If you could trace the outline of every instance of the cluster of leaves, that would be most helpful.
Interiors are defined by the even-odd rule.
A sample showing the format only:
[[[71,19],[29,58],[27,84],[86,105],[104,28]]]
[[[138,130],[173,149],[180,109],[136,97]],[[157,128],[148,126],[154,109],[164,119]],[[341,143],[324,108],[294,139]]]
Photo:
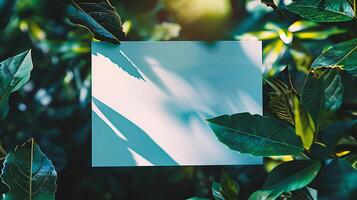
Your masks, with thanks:
[[[357,64],[357,39],[352,39],[333,46],[322,53],[312,64],[301,88],[301,92],[296,91],[293,84],[288,85],[278,79],[265,80],[272,89],[270,96],[269,106],[272,116],[253,115],[248,113],[242,113],[220,116],[207,120],[211,128],[219,140],[233,150],[257,156],[289,156],[292,160],[278,164],[269,174],[262,188],[251,195],[249,199],[285,199],[296,198],[298,195],[290,192],[302,190],[309,191],[308,185],[318,176],[321,165],[334,159],[340,162],[348,162],[350,167],[357,169],[356,135],[357,129],[357,122],[355,113],[338,113],[343,103],[352,98],[347,91],[352,90],[356,95],[357,91],[355,83]],[[308,1],[300,0],[286,6],[287,9],[298,14],[304,18],[316,22],[340,22],[355,19],[355,14],[349,2],[344,0],[334,1]],[[295,31],[290,30],[301,30],[296,24],[302,26],[310,22],[297,22],[288,28],[288,32],[268,24],[266,31],[246,34],[243,38],[249,35],[257,36],[261,39],[272,39],[280,37],[281,47],[285,43],[290,43]],[[317,195],[313,195],[309,192],[305,192],[302,199],[317,199]],[[223,192],[228,190],[232,192],[237,190],[238,186],[233,188],[227,186],[219,190]],[[213,195],[215,199],[238,199],[228,196],[221,196]],[[320,34],[321,38],[326,38],[332,31],[326,35]],[[212,189],[215,195],[216,186],[214,182]],[[292,83],[290,75],[288,74],[289,83]],[[275,50],[281,52],[281,48]],[[264,48],[272,48],[268,46]]]
[[[8,153],[0,146],[1,159],[3,162],[3,167],[1,177],[3,181],[4,193],[1,199],[40,199],[45,200],[55,199],[57,173],[52,163],[40,149],[33,138],[27,142],[20,146],[16,146],[15,150]],[[72,5],[65,1],[57,1],[55,6],[64,7],[66,15],[73,23],[81,24],[93,33],[94,37],[101,40],[115,43],[119,43],[119,38],[124,37],[120,18],[114,7],[106,0],[94,2],[72,1]],[[11,93],[16,92],[29,81],[33,65],[31,54],[31,49],[16,56],[11,57],[0,63],[0,118],[4,120],[9,111],[9,100]],[[1,3],[2,9],[14,9],[15,1],[6,1]],[[8,24],[9,17],[0,22],[2,27]],[[40,30],[32,30],[37,37],[42,37]],[[24,23],[37,23],[31,21],[23,22]]]
[[[268,134],[253,138],[245,135],[249,140],[260,139],[265,143],[255,143],[255,147],[271,149],[264,156],[284,154],[293,155],[281,158],[288,161],[274,168],[269,174],[263,186],[258,190],[266,174],[261,166],[235,166],[228,170],[233,178],[226,174],[221,175],[221,181],[212,183],[212,197],[219,199],[247,198],[256,190],[252,198],[268,197],[282,199],[316,199],[317,191],[311,188],[319,188],[317,193],[336,200],[353,196],[353,191],[346,190],[355,188],[355,172],[349,170],[356,160],[355,131],[356,99],[355,58],[354,39],[335,46],[330,44],[343,39],[355,37],[353,21],[341,22],[354,18],[348,0],[330,1],[294,1],[290,10],[304,17],[303,9],[299,10],[302,3],[311,9],[307,14],[316,13],[307,18],[314,21],[300,20],[289,24],[282,17],[297,18],[285,11],[280,0],[277,6],[270,0],[265,1],[280,14],[274,15],[267,11],[247,13],[246,4],[256,0],[239,1],[231,0],[231,7],[226,7],[228,0],[218,0],[214,2],[179,0],[149,0],[141,4],[131,0],[110,1],[104,0],[17,0],[0,0],[0,55],[3,60],[27,49],[32,49],[34,67],[29,81],[17,92],[9,96],[16,87],[4,91],[10,99],[10,113],[0,123],[1,140],[6,148],[0,148],[0,158],[8,157],[3,173],[12,172],[11,181],[3,174],[4,182],[11,185],[15,179],[23,187],[15,192],[0,184],[0,192],[9,195],[25,195],[19,199],[35,199],[46,191],[50,191],[50,199],[54,199],[55,173],[53,167],[32,139],[7,154],[5,150],[33,136],[52,160],[59,174],[57,199],[105,199],[152,198],[159,199],[186,198],[195,194],[199,196],[209,195],[207,188],[213,177],[218,177],[222,167],[202,167],[119,169],[90,169],[90,91],[90,46],[91,36],[86,29],[90,30],[96,39],[117,43],[122,39],[125,31],[129,40],[169,40],[175,38],[186,40],[199,39],[219,40],[237,38],[237,34],[249,32],[251,27],[244,29],[249,23],[259,27],[262,22],[254,20],[267,19],[261,30],[252,32],[247,36],[264,40],[264,61],[266,69],[266,82],[272,89],[270,100],[264,108],[268,110],[268,117],[239,114],[263,124],[269,124],[283,129],[287,136],[270,138],[279,150],[269,147],[269,140],[263,140]],[[317,92],[307,92],[314,97],[303,98],[304,84],[299,84],[300,72],[310,74],[307,79]],[[339,23],[327,24],[317,23],[326,18],[311,19],[321,13],[339,14]],[[342,96],[324,91],[328,84],[332,85],[331,90],[343,94],[342,105],[338,105],[336,98]],[[270,163],[280,164],[281,159],[266,158],[265,167],[271,170]],[[315,60],[315,70],[310,70],[314,56],[322,51],[320,58]],[[291,80],[284,75],[287,70],[281,72],[288,63]],[[213,9],[222,12],[213,17],[209,6],[214,4]],[[254,134],[257,130],[240,126],[245,132]],[[123,25],[114,7],[118,8],[123,18]],[[8,105],[2,103],[1,111],[3,115]],[[40,169],[37,160],[46,161]],[[71,22],[81,25],[86,28],[74,27]],[[321,110],[317,112],[315,104],[322,105]],[[334,46],[328,50],[323,48],[328,45]],[[229,130],[238,135],[238,130]],[[271,135],[282,135],[279,131]],[[231,22],[226,18],[233,15]],[[43,172],[50,179],[44,179]],[[232,140],[231,145],[240,141]],[[323,103],[315,100],[323,98]],[[267,130],[274,131],[271,126]],[[331,192],[338,190],[338,194]],[[286,122],[275,119],[280,118]]]
[[[51,162],[41,151],[34,139],[30,139],[29,141],[20,146],[16,147],[14,151],[8,153],[1,147],[1,159],[2,161],[4,158],[1,178],[7,190],[3,196],[4,199],[54,199],[55,197],[57,175],[54,167]],[[0,63],[0,80],[1,84],[0,95],[0,115],[3,120],[9,112],[9,107],[8,105],[10,94],[20,89],[30,78],[30,74],[33,67],[31,56],[31,52],[30,50],[10,58]]]

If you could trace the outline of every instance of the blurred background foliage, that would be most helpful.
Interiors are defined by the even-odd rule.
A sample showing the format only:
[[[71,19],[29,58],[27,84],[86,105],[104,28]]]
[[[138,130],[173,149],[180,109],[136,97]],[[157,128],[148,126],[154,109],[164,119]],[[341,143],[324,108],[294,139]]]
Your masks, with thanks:
[[[9,150],[33,137],[53,162],[58,173],[58,190],[56,194],[57,199],[183,199],[195,196],[211,198],[211,185],[213,180],[220,180],[223,170],[240,184],[240,199],[247,199],[250,194],[262,186],[267,173],[278,163],[280,159],[267,159],[264,166],[151,167],[123,168],[91,168],[91,110],[90,106],[91,98],[91,62],[90,51],[92,36],[86,29],[72,24],[64,16],[64,9],[55,5],[61,1],[39,0],[0,0],[0,61],[31,48],[34,66],[30,81],[17,93],[10,98],[10,112],[6,119],[0,122],[0,140],[5,150]],[[257,0],[110,0],[121,16],[127,40],[205,40],[209,42],[217,40],[263,40],[264,66],[264,77],[273,77],[285,69],[291,74],[293,85],[299,90],[313,60],[330,45],[357,37],[357,26],[355,21],[336,23],[318,23],[305,21],[298,16],[285,10],[281,10],[286,19]],[[326,163],[325,169],[331,170],[321,178],[315,180],[313,184],[319,192],[319,199],[328,199],[332,196],[336,199],[348,199],[352,194],[344,191],[346,186],[344,180],[338,181],[333,176],[341,177],[341,169],[330,163]],[[343,117],[356,118],[357,112],[355,82],[355,78],[341,111]],[[278,77],[283,80],[287,79],[286,72]],[[290,1],[275,1],[279,6]],[[265,87],[265,96],[269,93],[269,88]],[[265,113],[269,115],[269,108],[265,106]],[[265,97],[264,105],[266,105],[268,97]],[[0,186],[1,191],[7,189]]]

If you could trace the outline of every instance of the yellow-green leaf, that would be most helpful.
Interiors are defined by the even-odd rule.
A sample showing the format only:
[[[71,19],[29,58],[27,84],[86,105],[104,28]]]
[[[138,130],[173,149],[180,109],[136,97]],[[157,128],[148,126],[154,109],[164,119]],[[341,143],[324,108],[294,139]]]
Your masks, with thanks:
[[[296,134],[301,138],[303,145],[305,149],[309,149],[313,142],[314,138],[315,128],[314,123],[309,113],[305,112],[302,107],[300,103],[300,102],[296,96],[295,95],[293,99],[294,105],[294,112],[295,130]]]

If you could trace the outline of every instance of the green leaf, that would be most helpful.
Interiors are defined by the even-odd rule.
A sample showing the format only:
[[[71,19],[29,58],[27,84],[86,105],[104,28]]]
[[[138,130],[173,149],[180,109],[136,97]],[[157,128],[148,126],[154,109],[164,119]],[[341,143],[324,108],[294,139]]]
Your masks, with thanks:
[[[343,152],[349,151],[353,153],[357,153],[357,144],[356,133],[355,135],[356,131],[355,129],[352,134],[355,136],[349,135],[344,137],[339,140],[337,144],[336,149],[335,149],[337,154],[340,155],[345,153]]]
[[[218,182],[213,181],[212,186],[212,194],[215,200],[237,200],[238,198],[240,188],[238,183],[234,180],[227,174],[225,173],[222,174],[221,183],[216,183]]]
[[[346,29],[342,29],[339,27],[333,26],[329,26],[328,29],[324,28],[318,23],[310,21],[303,20],[299,20],[290,25],[288,29],[289,31],[293,32],[294,37],[305,40],[307,39],[316,40],[322,40],[326,39],[331,36],[337,34],[346,33],[347,31]]]
[[[267,45],[263,48],[263,64],[265,68],[270,69],[274,67],[275,65],[279,64],[279,60],[283,57],[287,50],[287,47],[282,40],[276,40]]]
[[[305,187],[304,188],[297,190],[289,192],[284,192],[281,194],[276,198],[275,199],[282,200],[317,200],[317,190],[311,189],[313,188]],[[275,198],[270,197],[267,199],[273,199]]]
[[[343,97],[343,87],[341,79],[338,68],[317,68],[319,69],[312,70],[306,79],[305,83],[302,90],[301,99],[301,103],[304,110],[310,114],[314,122],[315,126],[316,132],[322,127],[330,123],[329,120],[330,116],[339,109],[342,103]]]
[[[218,183],[214,181],[212,183],[212,189],[211,187],[212,193],[212,194],[215,200],[225,200],[225,199],[222,193],[221,189],[221,185]]]
[[[309,153],[310,158],[314,160],[320,160],[322,161],[328,159],[331,155],[330,151],[329,153],[329,149],[325,144],[318,142],[314,142],[311,146],[309,150],[310,150]]]
[[[123,30],[121,19],[115,8],[110,3],[108,0],[99,0],[94,2],[92,1],[76,1],[72,1],[73,5],[69,6],[66,11],[67,16],[73,23],[82,25],[91,31],[96,39],[113,43],[118,44],[121,39],[125,37]]]
[[[10,189],[4,196],[4,200],[17,200],[21,199],[26,200],[55,200],[56,182],[57,174],[52,163],[42,152],[39,147],[35,142],[34,139],[30,139],[29,141],[20,146],[17,146],[14,151],[8,154],[4,162],[4,168],[3,166],[1,177],[3,181]]]
[[[196,197],[192,197],[186,200],[211,200],[207,198]]]
[[[266,156],[289,155],[299,155],[303,150],[301,143],[295,134],[294,130],[288,125],[283,122],[267,117],[256,115],[252,115],[249,113],[240,113],[233,115],[224,115],[207,120],[211,128],[220,141],[232,149],[244,153],[248,153],[257,156]]]
[[[274,91],[271,95],[271,98],[268,105],[273,114],[277,116],[278,118],[286,121],[292,124],[294,124],[294,114],[292,108],[292,93],[289,89],[287,85],[278,79],[276,79],[272,81],[266,80],[268,84],[272,87]]]
[[[343,138],[349,135],[353,134],[353,127],[357,125],[357,120],[350,120],[348,121],[343,121],[327,126],[325,130],[324,130],[319,133],[318,142],[323,144],[325,147],[328,155],[330,155],[334,152],[336,151],[336,147],[339,141]],[[345,150],[344,148],[343,151]]]
[[[0,117],[1,119],[5,118],[9,110],[8,103],[10,94],[18,90],[29,80],[31,71],[33,67],[31,56],[31,51],[29,50],[16,56],[10,58],[0,63]]]
[[[352,74],[357,74],[357,39],[353,39],[338,44],[332,47],[327,51],[323,53],[313,62],[312,66],[313,68],[326,67],[339,67],[343,69]]]
[[[294,105],[294,110],[295,130],[296,134],[301,138],[303,145],[305,149],[309,149],[312,144],[314,139],[315,127],[312,119],[309,113],[305,112],[301,106],[300,102],[296,96],[294,96],[294,101],[293,99]]]
[[[240,188],[239,184],[226,173],[224,173],[222,174],[221,183],[221,190],[224,197],[229,200],[232,199],[238,200]]]
[[[304,188],[294,191],[291,192],[292,196],[291,198],[288,198],[288,200],[304,199],[305,200],[318,200],[317,195],[318,194],[317,190],[313,189],[309,187],[304,187]]]
[[[333,159],[325,162],[325,164],[316,180],[316,183],[321,183],[314,185],[316,190],[321,191],[319,194],[319,199],[348,200],[355,199],[357,190],[357,170],[354,170],[349,163],[342,159]]]
[[[349,3],[345,0],[297,0],[290,4],[286,6],[287,9],[299,15],[303,18],[309,19],[309,20],[317,22],[336,22],[349,21],[354,18],[354,13],[353,9]]]
[[[320,162],[311,160],[295,160],[293,161],[289,161],[281,164],[276,167],[269,173],[267,178],[262,189],[257,191],[251,195],[250,200],[255,200],[274,199],[284,192],[288,192],[300,189],[307,185],[315,178],[319,171],[321,166]]]

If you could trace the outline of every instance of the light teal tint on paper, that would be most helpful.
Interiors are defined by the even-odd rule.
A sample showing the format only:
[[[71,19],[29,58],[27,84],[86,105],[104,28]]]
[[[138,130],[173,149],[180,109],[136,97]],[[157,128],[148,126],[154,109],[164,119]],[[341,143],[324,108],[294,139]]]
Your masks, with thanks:
[[[92,46],[93,92],[93,105],[98,111],[92,111],[92,166],[145,166],[149,164],[156,166],[196,165],[226,165],[249,164],[262,164],[262,158],[239,153],[228,149],[224,144],[220,143],[209,128],[205,119],[224,114],[230,114],[247,111],[261,114],[262,108],[261,42],[247,42],[229,41],[210,43],[181,41],[183,42],[124,42],[119,46],[103,43],[94,42]],[[146,120],[149,124],[155,124],[154,129],[144,120],[140,120],[141,115],[146,116],[150,114],[154,115]],[[158,135],[172,134],[172,141],[161,139]],[[191,150],[192,153],[187,153],[187,160],[179,154],[184,150]],[[183,141],[180,134],[187,139],[187,145],[183,146],[177,143]],[[167,129],[164,125],[175,120],[172,129]],[[134,154],[145,159],[145,164],[135,158]],[[156,111],[149,108],[157,107],[163,110]],[[174,128],[187,131],[179,132]],[[140,93],[137,98],[133,98],[136,94]],[[189,144],[197,140],[197,144]],[[169,119],[162,118],[162,114]],[[115,71],[108,72],[109,68]],[[102,58],[99,63],[98,56]],[[119,137],[118,132],[124,136]],[[148,85],[148,90],[143,89]],[[149,102],[155,102],[153,106]],[[130,102],[125,104],[120,102]]]

